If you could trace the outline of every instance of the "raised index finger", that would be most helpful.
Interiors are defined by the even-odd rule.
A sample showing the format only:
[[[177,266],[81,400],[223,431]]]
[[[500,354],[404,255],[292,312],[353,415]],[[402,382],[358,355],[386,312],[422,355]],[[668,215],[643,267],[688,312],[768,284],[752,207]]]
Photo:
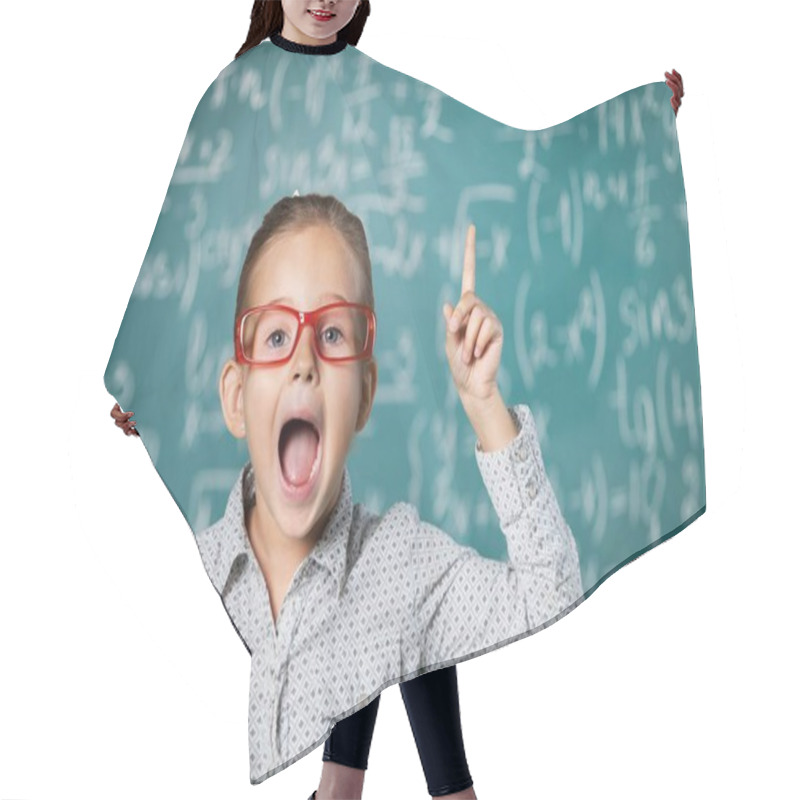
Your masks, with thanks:
[[[462,296],[469,291],[475,292],[475,224],[470,224],[468,228],[466,240],[462,280]]]

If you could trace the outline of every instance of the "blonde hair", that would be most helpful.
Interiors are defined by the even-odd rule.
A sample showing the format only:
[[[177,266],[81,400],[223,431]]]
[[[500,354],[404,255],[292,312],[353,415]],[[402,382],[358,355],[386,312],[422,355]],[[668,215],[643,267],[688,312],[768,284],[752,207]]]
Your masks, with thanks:
[[[234,317],[234,324],[247,306],[247,295],[254,268],[259,256],[274,237],[291,232],[297,232],[315,225],[328,225],[342,236],[354,255],[360,267],[359,294],[357,301],[373,310],[375,306],[371,262],[366,235],[360,218],[348,210],[345,205],[334,196],[312,193],[304,195],[286,196],[276,202],[265,215],[261,225],[252,238],[240,273]]]

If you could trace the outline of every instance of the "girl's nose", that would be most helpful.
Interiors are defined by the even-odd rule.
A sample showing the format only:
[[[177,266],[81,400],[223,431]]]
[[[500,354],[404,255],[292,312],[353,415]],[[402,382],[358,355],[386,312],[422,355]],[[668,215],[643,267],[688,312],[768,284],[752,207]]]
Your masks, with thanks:
[[[295,360],[298,366],[315,363],[316,355],[314,344],[314,339],[316,332],[312,326],[307,326],[302,330],[297,343],[297,350],[295,354]]]

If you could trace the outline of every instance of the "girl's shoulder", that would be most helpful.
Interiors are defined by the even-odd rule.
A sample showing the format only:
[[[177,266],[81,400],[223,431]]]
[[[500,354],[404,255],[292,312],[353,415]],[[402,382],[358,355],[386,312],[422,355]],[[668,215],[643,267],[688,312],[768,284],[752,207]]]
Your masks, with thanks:
[[[396,548],[408,542],[419,523],[419,517],[416,507],[407,502],[397,501],[383,512],[377,513],[361,503],[354,504],[353,524],[351,535],[351,542],[354,550],[358,553],[366,552],[373,548],[389,546]]]

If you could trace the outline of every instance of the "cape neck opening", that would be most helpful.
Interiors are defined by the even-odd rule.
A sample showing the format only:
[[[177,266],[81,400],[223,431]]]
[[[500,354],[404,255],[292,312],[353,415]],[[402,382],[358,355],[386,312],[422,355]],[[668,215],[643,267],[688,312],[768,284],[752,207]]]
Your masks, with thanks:
[[[346,48],[348,43],[345,39],[339,38],[334,42],[322,45],[310,45],[300,44],[283,37],[280,33],[276,32],[269,38],[272,43],[281,48],[288,51],[313,55],[323,55],[334,54],[340,52]]]

